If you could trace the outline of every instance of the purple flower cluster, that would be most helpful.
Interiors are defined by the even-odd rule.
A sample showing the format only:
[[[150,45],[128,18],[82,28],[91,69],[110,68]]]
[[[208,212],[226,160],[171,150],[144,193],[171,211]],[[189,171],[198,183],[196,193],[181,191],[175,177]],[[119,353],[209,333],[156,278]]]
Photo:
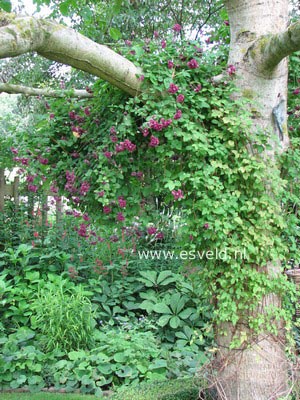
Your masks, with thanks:
[[[27,187],[28,191],[36,193],[38,189],[38,186],[36,185],[30,184],[29,183]]]
[[[184,102],[185,97],[184,96],[183,94],[179,94],[176,99],[177,102],[180,103]]]
[[[227,71],[228,75],[232,75],[235,74],[236,70],[236,67],[233,65],[229,65],[227,69]]]
[[[11,147],[10,150],[14,155],[17,155],[18,153],[18,149],[13,147]]]
[[[27,166],[29,165],[29,158],[23,157],[14,157],[13,160],[17,162],[20,162],[22,165]]]
[[[161,118],[159,122],[152,118],[149,122],[149,128],[150,128],[156,131],[161,131],[166,128],[170,125],[172,124],[172,119],[165,120],[164,118]],[[147,134],[149,133],[147,130]],[[145,134],[144,136],[146,136]]]
[[[175,65],[173,61],[172,60],[168,60],[168,67],[169,69],[173,69]]]
[[[172,27],[173,31],[178,33],[179,32],[182,30],[182,26],[180,24],[176,23],[173,27],[173,29]]]
[[[155,239],[163,239],[164,237],[164,236],[163,232],[157,232],[157,228],[153,226],[151,226],[147,228],[147,234],[153,236],[155,235]]]
[[[187,66],[191,69],[195,69],[199,67],[199,66],[198,62],[194,59],[191,59],[187,64]]]
[[[198,93],[198,92],[202,90],[202,86],[203,85],[199,84],[194,88],[194,92]]]
[[[80,137],[85,131],[84,129],[79,126],[72,126],[71,129],[75,137]]]
[[[117,144],[116,143],[115,150],[118,153],[125,151],[134,152],[136,149],[136,145],[129,140],[130,139],[125,139],[124,142],[121,142]]]
[[[104,151],[103,154],[106,158],[111,159],[111,158],[113,154],[113,153],[108,151]]]
[[[176,190],[174,190],[171,192],[174,198],[174,200],[178,200],[184,198],[183,191],[180,189]]]
[[[150,235],[154,235],[157,231],[157,228],[150,226],[152,227],[148,227],[147,229],[147,233]]]
[[[111,207],[107,206],[104,206],[103,208],[103,212],[106,214],[110,214],[112,210],[111,211]]]
[[[118,212],[117,217],[117,221],[121,222],[125,220],[125,218],[122,212]]]
[[[139,179],[142,179],[144,175],[143,172],[139,171],[135,172],[135,171],[131,173],[131,176],[136,177]]]
[[[70,118],[72,122],[71,125],[71,129],[75,137],[80,137],[83,133],[87,132],[79,125],[85,122],[85,118],[75,113],[74,109],[73,111],[69,112],[69,118]],[[87,106],[83,111],[85,115],[89,116],[90,114],[90,110]]]
[[[83,223],[82,224],[81,223],[77,232],[79,236],[86,238],[90,237],[89,236],[88,231],[87,233],[88,225]]]
[[[47,158],[39,157],[38,159],[41,164],[46,165],[50,162],[49,161]]]
[[[118,199],[118,203],[121,208],[125,208],[126,207],[126,203],[127,203],[123,196],[120,196]]]
[[[67,181],[64,187],[66,191],[67,191],[73,196],[77,195],[77,197],[73,197],[72,200],[73,198],[74,203],[79,204],[81,200],[79,196],[83,197],[84,196],[88,193],[90,189],[90,185],[87,181],[83,181],[81,184],[79,190],[76,186],[75,181],[76,183],[76,179],[75,172],[73,171],[68,171],[67,169],[66,174],[66,179]]]
[[[82,183],[79,191],[80,195],[85,196],[88,192],[90,188],[90,184],[86,181],[82,182]]]
[[[140,128],[140,130],[142,133],[144,137],[148,136],[150,132],[149,129],[145,128]]]
[[[159,139],[156,137],[152,135],[150,139],[149,146],[152,147],[157,147],[159,144]]]
[[[178,86],[173,83],[172,82],[169,86],[168,91],[169,93],[174,94],[178,92],[179,88]]]
[[[182,116],[182,111],[179,109],[178,109],[175,114],[173,118],[175,119],[173,120],[177,120],[181,118]]]

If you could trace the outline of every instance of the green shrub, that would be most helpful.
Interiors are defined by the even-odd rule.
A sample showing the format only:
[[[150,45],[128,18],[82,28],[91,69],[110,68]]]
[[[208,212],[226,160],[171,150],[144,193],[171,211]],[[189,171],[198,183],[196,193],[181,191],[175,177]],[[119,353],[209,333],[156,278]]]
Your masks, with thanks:
[[[197,400],[199,397],[199,391],[200,383],[193,379],[178,379],[176,380],[172,380],[148,383],[144,383],[134,387],[124,387],[120,388],[117,392],[112,398],[112,400]]]

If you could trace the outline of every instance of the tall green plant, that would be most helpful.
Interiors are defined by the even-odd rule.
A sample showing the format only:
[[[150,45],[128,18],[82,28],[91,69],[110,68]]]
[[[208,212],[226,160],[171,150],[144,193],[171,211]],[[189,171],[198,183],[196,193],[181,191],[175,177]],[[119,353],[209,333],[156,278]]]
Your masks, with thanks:
[[[67,351],[82,349],[90,349],[94,343],[94,334],[95,322],[91,303],[85,290],[80,285],[76,286],[56,276],[53,280],[48,282],[45,286],[40,288],[36,301],[32,304],[33,314],[31,319],[32,327],[36,330],[40,332],[42,336],[41,340],[42,346],[46,351],[51,351],[57,348]]]

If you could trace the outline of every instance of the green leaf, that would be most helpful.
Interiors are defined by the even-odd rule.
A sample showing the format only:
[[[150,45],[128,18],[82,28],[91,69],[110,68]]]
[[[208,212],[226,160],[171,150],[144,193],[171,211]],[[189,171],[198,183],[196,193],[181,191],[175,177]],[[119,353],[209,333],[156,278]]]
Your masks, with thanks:
[[[162,303],[158,303],[154,305],[153,310],[154,311],[157,313],[164,314],[172,314],[172,312],[170,308],[166,304],[161,302]]]
[[[162,368],[167,368],[168,365],[166,360],[162,359],[158,359],[153,362],[153,363],[149,365],[149,370],[159,369]]]
[[[42,377],[37,375],[34,375],[28,378],[28,384],[30,385],[34,385],[41,384],[43,382],[43,378]]]
[[[122,35],[122,33],[116,28],[110,28],[109,30],[109,34],[113,40],[117,40],[121,39]]]
[[[167,270],[160,272],[157,278],[157,284],[167,285],[169,283],[177,281],[172,272],[173,271]]]
[[[118,371],[116,371],[116,375],[120,377],[130,377],[132,375],[132,371],[133,372],[131,367],[127,366],[125,366],[122,370]]]
[[[144,300],[140,305],[139,307],[142,309],[147,311],[147,313],[151,313],[153,310],[153,308],[155,304],[152,302],[148,300]]]
[[[176,293],[172,295],[170,301],[170,305],[173,312],[173,313],[178,314],[183,308],[186,302],[184,298],[178,293]]]
[[[197,311],[193,308],[188,308],[179,313],[179,317],[182,319],[186,319],[195,311]]]
[[[86,353],[83,351],[72,351],[68,353],[68,355],[69,359],[73,361],[75,360],[82,359],[84,356],[85,358]]]
[[[11,12],[12,6],[10,0],[0,0],[0,9],[2,9],[7,12]]]
[[[19,380],[14,380],[10,382],[10,388],[13,389],[17,389],[20,385],[21,384],[17,381]]]
[[[180,321],[179,317],[175,316],[173,316],[170,320],[170,326],[174,329],[178,328],[179,324],[180,326]]]
[[[114,358],[115,361],[118,362],[122,363],[126,361],[127,358],[124,353],[120,352],[118,353],[116,353],[113,358]]]
[[[157,322],[159,326],[163,327],[167,325],[169,321],[172,316],[170,315],[162,315]]]
[[[142,271],[141,270],[140,275],[144,277],[146,279],[140,280],[148,287],[152,287],[150,286],[156,285],[156,283],[157,273],[154,271]]]
[[[122,2],[124,0],[115,0],[114,3],[112,10],[114,15],[115,15],[119,14],[121,10]]]
[[[102,374],[104,375],[108,375],[111,374],[112,371],[111,366],[110,364],[99,364],[97,367],[98,371]]]
[[[27,379],[28,378],[24,375],[20,375],[17,379],[17,382],[21,385],[25,383]]]

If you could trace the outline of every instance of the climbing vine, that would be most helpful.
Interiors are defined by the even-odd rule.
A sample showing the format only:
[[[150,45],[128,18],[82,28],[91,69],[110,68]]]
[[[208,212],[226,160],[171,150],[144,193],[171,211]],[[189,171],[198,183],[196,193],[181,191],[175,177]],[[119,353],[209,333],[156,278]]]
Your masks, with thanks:
[[[256,332],[262,330],[277,333],[273,318],[290,320],[289,310],[271,309],[261,316],[254,312],[264,296],[273,293],[283,296],[290,289],[284,276],[267,277],[267,262],[285,259],[287,249],[281,233],[285,228],[285,218],[281,211],[280,204],[284,186],[274,161],[265,159],[263,155],[268,146],[267,132],[254,131],[251,122],[251,111],[239,96],[232,82],[235,72],[234,66],[225,67],[223,52],[210,44],[211,48],[204,51],[200,43],[161,38],[155,32],[155,38],[141,43],[124,42],[123,54],[141,66],[143,73],[140,78],[143,89],[141,96],[131,98],[99,80],[89,89],[94,95],[93,100],[55,100],[44,104],[48,114],[47,119],[41,118],[36,130],[29,137],[31,152],[29,156],[20,155],[19,150],[13,149],[15,161],[28,168],[26,183],[29,191],[43,190],[51,184],[51,190],[64,193],[74,208],[80,211],[83,219],[78,232],[88,238],[91,227],[91,219],[101,227],[101,237],[109,240],[113,232],[116,240],[133,226],[138,237],[148,234],[158,243],[163,241],[166,233],[157,226],[159,211],[164,207],[180,212],[177,241],[183,266],[186,270],[192,269],[202,280],[207,294],[215,305],[215,320],[219,322],[229,321],[235,324],[246,315],[249,326]],[[213,77],[225,71],[225,78],[216,84]],[[176,35],[181,29],[178,24],[173,27]]]

